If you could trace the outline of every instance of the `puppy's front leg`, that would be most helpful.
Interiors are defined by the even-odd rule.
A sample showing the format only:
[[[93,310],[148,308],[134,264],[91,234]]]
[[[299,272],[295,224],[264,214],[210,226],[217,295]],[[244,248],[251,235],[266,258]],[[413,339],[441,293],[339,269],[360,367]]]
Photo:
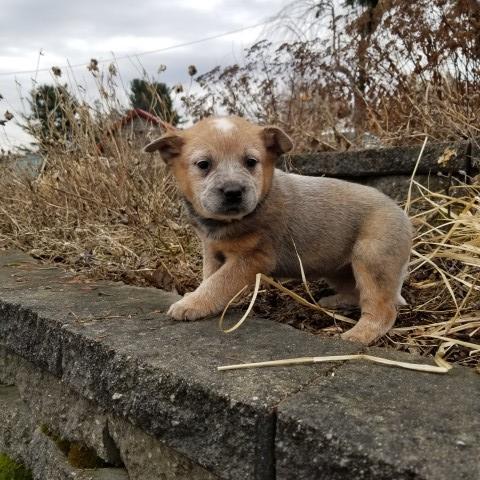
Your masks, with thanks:
[[[225,307],[229,300],[245,286],[254,283],[256,274],[260,272],[270,272],[271,266],[263,255],[253,255],[247,256],[238,256],[229,258],[227,257],[224,264],[216,271],[203,281],[196,290],[171,306],[167,313],[174,318],[178,320],[195,320],[207,316],[218,313]]]
[[[218,270],[222,266],[225,261],[223,254],[219,252],[216,252],[206,244],[204,242],[203,247],[203,280],[205,280]]]

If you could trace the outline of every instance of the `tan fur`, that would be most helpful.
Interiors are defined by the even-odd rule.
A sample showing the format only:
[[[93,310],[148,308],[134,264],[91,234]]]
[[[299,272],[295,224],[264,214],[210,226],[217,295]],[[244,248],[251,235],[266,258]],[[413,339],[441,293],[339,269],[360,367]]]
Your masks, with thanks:
[[[274,168],[276,158],[291,148],[291,142],[282,131],[274,127],[259,127],[237,117],[229,117],[227,122],[215,123],[215,119],[206,119],[186,130],[178,132],[173,140],[171,133],[147,146],[146,151],[158,150],[172,169],[189,208],[191,221],[203,242],[204,278],[200,287],[170,307],[169,314],[176,319],[193,320],[220,312],[231,298],[244,286],[253,283],[257,272],[284,278],[300,278],[300,269],[294,247],[298,250],[308,279],[325,278],[337,291],[336,295],[322,299],[321,304],[334,308],[344,305],[359,305],[362,312],[359,322],[350,330],[343,334],[343,338],[369,344],[386,333],[393,326],[396,316],[396,304],[402,303],[400,291],[411,249],[411,229],[409,219],[393,201],[375,189],[334,179],[303,176],[285,173]],[[222,210],[222,186],[231,184],[243,187],[242,210],[228,213]],[[212,164],[208,172],[198,169],[199,156]],[[246,160],[253,155],[258,161],[254,168],[247,167]]]

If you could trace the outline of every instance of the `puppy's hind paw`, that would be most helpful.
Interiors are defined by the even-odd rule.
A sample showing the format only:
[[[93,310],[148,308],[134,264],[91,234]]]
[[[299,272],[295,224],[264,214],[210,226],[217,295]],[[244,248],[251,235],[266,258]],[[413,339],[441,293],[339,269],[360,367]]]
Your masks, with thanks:
[[[382,331],[377,328],[372,327],[363,325],[359,325],[358,322],[354,327],[341,334],[341,338],[348,341],[360,343],[367,346],[372,344],[386,332]]]
[[[358,306],[358,302],[355,298],[348,296],[344,295],[338,294],[326,296],[317,301],[319,305],[324,308],[349,308]]]
[[[318,303],[321,307],[334,309],[339,308],[350,308],[358,306],[358,299],[353,295],[337,294],[327,296],[319,299]]]
[[[371,341],[364,335],[358,332],[353,332],[353,334],[350,330],[341,334],[340,337],[344,340],[352,342],[360,343],[364,345],[368,345],[373,342]]]

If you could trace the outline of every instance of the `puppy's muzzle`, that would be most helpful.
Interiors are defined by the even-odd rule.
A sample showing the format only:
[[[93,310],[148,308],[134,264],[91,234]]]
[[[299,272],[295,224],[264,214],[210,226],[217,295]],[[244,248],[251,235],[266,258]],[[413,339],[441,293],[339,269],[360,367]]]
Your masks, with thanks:
[[[245,191],[245,187],[239,184],[235,183],[228,183],[219,188],[220,195],[222,196],[223,203],[225,207],[230,208],[237,208],[241,206],[243,199]]]

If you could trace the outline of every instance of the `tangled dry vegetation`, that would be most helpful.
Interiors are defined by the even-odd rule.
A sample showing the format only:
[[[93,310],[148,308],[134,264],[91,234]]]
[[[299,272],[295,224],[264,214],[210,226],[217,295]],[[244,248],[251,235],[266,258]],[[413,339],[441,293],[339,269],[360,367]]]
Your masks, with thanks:
[[[153,285],[171,290],[175,288],[181,293],[193,287],[200,268],[196,241],[192,233],[180,219],[181,208],[175,188],[163,165],[154,163],[137,152],[130,151],[128,155],[112,158],[98,156],[67,154],[48,157],[48,166],[36,180],[29,170],[20,171],[13,165],[2,169],[0,183],[2,199],[0,206],[0,246],[16,246],[39,258],[63,263],[75,269],[97,277]]]
[[[397,346],[422,353],[433,353],[439,346],[447,351],[447,358],[466,365],[478,366],[480,359],[480,351],[478,347],[480,336],[480,187],[476,182],[470,185],[459,183],[451,188],[448,194],[430,191],[424,186],[413,181],[418,195],[412,206],[412,221],[416,230],[406,289],[410,308],[401,309],[398,325],[391,332],[387,341]]]
[[[197,78],[201,91],[195,94],[185,93],[182,99],[187,114],[194,119],[219,111],[241,114],[260,122],[281,124],[295,137],[298,151],[335,150],[361,146],[366,131],[383,145],[416,143],[421,139],[472,139],[480,137],[480,44],[473,32],[480,30],[480,16],[466,28],[456,28],[466,18],[457,9],[438,16],[455,34],[428,32],[428,25],[415,36],[410,29],[432,4],[439,11],[450,4],[472,6],[472,2],[392,2],[379,2],[392,7],[354,20],[344,19],[350,31],[350,45],[330,23],[331,38],[298,42],[288,42],[275,49],[263,42],[250,49],[245,65],[215,70]],[[81,274],[186,292],[199,283],[201,267],[198,241],[182,219],[182,206],[170,176],[162,164],[110,128],[118,118],[120,108],[115,96],[117,68],[109,68],[105,77],[95,68],[100,97],[106,106],[102,114],[85,102],[58,104],[70,127],[60,135],[54,122],[41,132],[29,125],[38,141],[43,163],[39,172],[20,167],[14,158],[0,161],[0,247],[17,247],[41,259],[59,262]],[[466,184],[458,181],[447,192],[435,193],[412,180],[412,195],[407,207],[416,230],[409,276],[403,292],[410,305],[401,309],[395,328],[379,344],[430,356],[444,350],[446,360],[480,369],[480,185],[471,177]],[[332,335],[348,328],[359,312],[324,313],[314,306],[310,309],[295,302],[286,294],[267,287],[256,303],[255,311],[320,335]],[[326,286],[318,282],[310,286],[315,298],[325,293]],[[305,297],[302,284],[287,283],[287,287]],[[331,2],[320,2],[330,6],[331,21],[341,21]],[[362,77],[374,67],[378,75]],[[370,31],[361,23],[370,20]]]
[[[275,23],[268,28],[266,40],[260,41],[248,50],[243,63],[216,68],[196,78],[202,92],[184,96],[184,101],[193,117],[200,118],[221,108],[229,113],[242,115],[282,126],[294,139],[298,150],[307,151],[361,148],[373,137],[384,145],[400,145],[420,143],[426,133],[431,140],[448,140],[472,138],[480,135],[480,40],[480,5],[475,0],[422,0],[413,2],[398,0],[347,3],[376,3],[373,8],[349,9],[337,0],[293,0],[281,13]]]

